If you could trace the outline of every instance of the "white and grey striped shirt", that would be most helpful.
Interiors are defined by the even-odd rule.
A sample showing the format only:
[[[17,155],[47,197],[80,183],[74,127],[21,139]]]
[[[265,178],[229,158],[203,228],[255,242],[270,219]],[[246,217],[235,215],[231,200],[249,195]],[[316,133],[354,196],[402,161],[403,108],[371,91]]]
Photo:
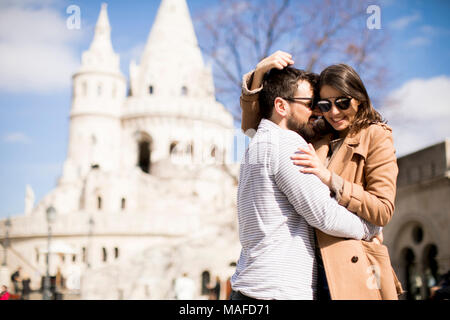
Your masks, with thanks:
[[[244,155],[240,169],[240,177],[238,189],[238,215],[240,240],[242,247],[236,270],[231,280],[233,290],[257,299],[314,299],[316,283],[316,270],[314,232],[313,227],[333,236],[358,239],[370,239],[374,234],[378,233],[378,229],[342,207],[330,195],[330,190],[315,175],[299,173],[299,167],[294,165],[290,157],[302,146],[306,146],[304,139],[293,131],[283,129],[271,121],[263,118]]]

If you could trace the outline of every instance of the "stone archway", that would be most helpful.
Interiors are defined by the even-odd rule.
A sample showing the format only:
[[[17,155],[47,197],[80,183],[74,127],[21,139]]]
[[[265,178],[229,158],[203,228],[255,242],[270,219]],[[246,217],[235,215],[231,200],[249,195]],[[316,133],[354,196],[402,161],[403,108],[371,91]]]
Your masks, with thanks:
[[[418,300],[427,299],[430,294],[430,289],[435,283],[438,278],[438,272],[439,268],[437,256],[438,254],[438,246],[436,245],[439,241],[432,225],[422,219],[411,219],[403,224],[398,230],[393,245],[393,254],[397,269],[398,276],[406,291],[406,299],[411,300]]]

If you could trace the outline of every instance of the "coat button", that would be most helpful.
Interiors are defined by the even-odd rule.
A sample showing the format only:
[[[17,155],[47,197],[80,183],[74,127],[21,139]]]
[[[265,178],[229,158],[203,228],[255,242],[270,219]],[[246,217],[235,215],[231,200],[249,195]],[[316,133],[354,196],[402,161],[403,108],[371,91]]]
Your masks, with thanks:
[[[353,262],[351,263],[356,263],[358,261],[358,257],[357,256],[353,256],[351,260]]]

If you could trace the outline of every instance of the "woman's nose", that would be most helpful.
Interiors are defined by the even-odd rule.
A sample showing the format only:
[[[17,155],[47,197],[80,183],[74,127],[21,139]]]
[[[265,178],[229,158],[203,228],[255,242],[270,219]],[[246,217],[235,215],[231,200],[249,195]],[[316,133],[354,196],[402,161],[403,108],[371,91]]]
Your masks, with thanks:
[[[340,113],[340,110],[336,107],[337,106],[333,103],[331,108],[329,112],[329,114],[334,115],[336,115]]]

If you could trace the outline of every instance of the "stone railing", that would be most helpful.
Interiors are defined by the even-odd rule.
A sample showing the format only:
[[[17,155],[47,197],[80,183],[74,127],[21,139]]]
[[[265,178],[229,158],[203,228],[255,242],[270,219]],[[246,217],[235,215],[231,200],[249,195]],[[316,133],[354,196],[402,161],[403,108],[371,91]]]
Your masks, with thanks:
[[[55,220],[52,224],[52,234],[55,236],[69,236],[88,235],[89,231],[89,220],[91,216],[94,220],[93,235],[150,235],[148,234],[171,236],[181,236],[198,231],[200,227],[198,216],[189,214],[174,214],[167,212],[134,213],[124,212],[112,213],[104,212],[74,212],[74,213],[57,216]],[[48,231],[45,216],[41,214],[35,214],[37,215],[23,216],[11,218],[12,225],[9,231],[9,237],[12,239],[36,237],[46,237]],[[4,224],[4,221],[0,221],[0,225]],[[0,238],[4,238],[2,233]]]
[[[170,101],[154,98],[149,98],[138,100],[136,99],[130,100],[124,105],[122,116],[125,118],[131,118],[146,115],[170,117],[184,117],[197,120],[216,122],[224,126],[232,126],[232,117],[218,102],[206,100],[205,101],[192,99],[192,101],[177,99]]]

